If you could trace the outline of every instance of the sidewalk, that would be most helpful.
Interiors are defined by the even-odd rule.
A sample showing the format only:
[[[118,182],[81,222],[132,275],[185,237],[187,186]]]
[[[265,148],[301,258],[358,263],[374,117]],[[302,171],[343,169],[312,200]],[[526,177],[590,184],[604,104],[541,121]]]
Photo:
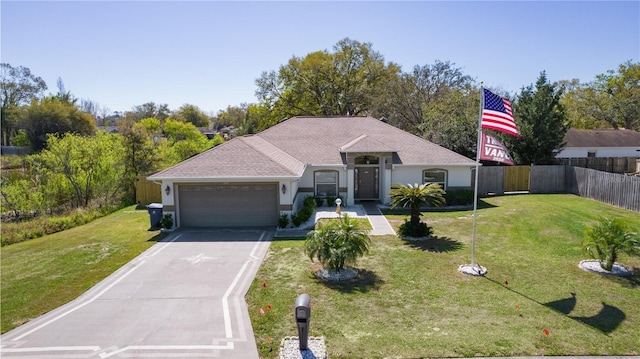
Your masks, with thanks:
[[[396,233],[382,214],[375,203],[365,203],[347,207],[343,207],[341,212],[342,216],[346,214],[353,218],[367,218],[373,228],[369,233],[371,235],[395,235]],[[296,228],[288,229],[278,229],[274,238],[302,238],[306,237],[307,233],[311,231],[317,221],[323,218],[338,218],[339,215],[335,212],[335,208],[324,207],[317,208],[314,216],[307,222]]]

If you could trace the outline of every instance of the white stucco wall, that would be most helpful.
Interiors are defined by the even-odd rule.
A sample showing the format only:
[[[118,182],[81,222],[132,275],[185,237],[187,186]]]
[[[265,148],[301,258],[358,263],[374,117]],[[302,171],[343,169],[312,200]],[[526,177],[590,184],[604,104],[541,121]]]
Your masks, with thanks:
[[[565,148],[556,155],[556,158],[587,158],[589,152],[595,152],[595,157],[640,157],[640,143],[637,147],[606,147],[598,148],[576,147]]]
[[[395,165],[391,173],[392,180],[392,184],[409,184],[422,183],[422,174],[424,170],[431,169],[440,169],[447,170],[447,187],[471,187],[471,166],[439,166],[433,167],[411,166],[401,166]]]

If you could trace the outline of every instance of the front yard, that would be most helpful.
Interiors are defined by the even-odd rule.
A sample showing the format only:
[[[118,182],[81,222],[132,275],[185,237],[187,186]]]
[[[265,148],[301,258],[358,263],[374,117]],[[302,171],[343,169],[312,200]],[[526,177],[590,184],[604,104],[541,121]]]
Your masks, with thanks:
[[[316,279],[313,273],[318,267],[311,264],[303,252],[304,240],[286,240],[274,242],[247,296],[250,313],[260,354],[265,358],[276,358],[282,337],[297,335],[293,312],[294,299],[301,293],[308,293],[312,300],[310,336],[325,336],[330,358],[521,356],[540,355],[640,355],[640,287],[640,259],[622,256],[619,261],[634,269],[634,276],[626,279],[603,276],[583,271],[578,266],[579,261],[586,258],[580,247],[585,228],[602,217],[619,216],[634,224],[639,230],[640,214],[569,195],[520,195],[487,198],[478,212],[476,260],[490,271],[486,277],[473,277],[457,273],[458,265],[470,263],[472,211],[429,212],[422,218],[433,226],[438,239],[424,242],[405,242],[394,236],[374,236],[370,253],[357,263],[361,273],[355,281],[344,283],[327,283]],[[389,214],[388,218],[396,230],[406,216]]]

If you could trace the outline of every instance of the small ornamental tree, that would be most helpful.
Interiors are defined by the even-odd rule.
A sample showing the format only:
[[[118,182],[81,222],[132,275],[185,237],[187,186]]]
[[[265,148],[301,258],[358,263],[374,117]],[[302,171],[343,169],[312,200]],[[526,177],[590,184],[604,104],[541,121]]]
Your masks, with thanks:
[[[318,229],[309,233],[306,240],[305,247],[305,252],[312,261],[315,257],[328,271],[338,272],[345,268],[345,264],[354,264],[358,258],[364,256],[369,250],[370,239],[367,234],[368,230],[364,229],[361,224],[355,221],[345,214],[336,220],[332,220]]]
[[[420,222],[421,210],[421,206],[433,206],[438,207],[445,204],[444,196],[445,192],[439,184],[434,183],[430,184],[399,185],[394,184],[389,194],[391,198],[391,204],[392,208],[402,207],[410,209],[410,221],[401,226],[400,234],[416,237],[426,236],[430,234],[430,230],[425,223]]]
[[[583,241],[583,250],[593,258],[599,260],[602,268],[607,271],[611,271],[618,257],[618,253],[625,253],[631,255],[640,256],[640,240],[637,234],[632,232],[629,226],[617,218],[611,219],[607,218],[603,218],[596,225],[589,227],[586,231],[587,238]]]

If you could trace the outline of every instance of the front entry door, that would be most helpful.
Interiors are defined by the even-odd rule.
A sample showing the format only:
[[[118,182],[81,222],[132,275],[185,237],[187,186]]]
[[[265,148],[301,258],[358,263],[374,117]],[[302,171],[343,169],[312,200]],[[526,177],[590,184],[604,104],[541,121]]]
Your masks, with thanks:
[[[355,199],[378,199],[378,171],[379,171],[378,167],[357,167],[355,170],[355,176],[356,188]]]

